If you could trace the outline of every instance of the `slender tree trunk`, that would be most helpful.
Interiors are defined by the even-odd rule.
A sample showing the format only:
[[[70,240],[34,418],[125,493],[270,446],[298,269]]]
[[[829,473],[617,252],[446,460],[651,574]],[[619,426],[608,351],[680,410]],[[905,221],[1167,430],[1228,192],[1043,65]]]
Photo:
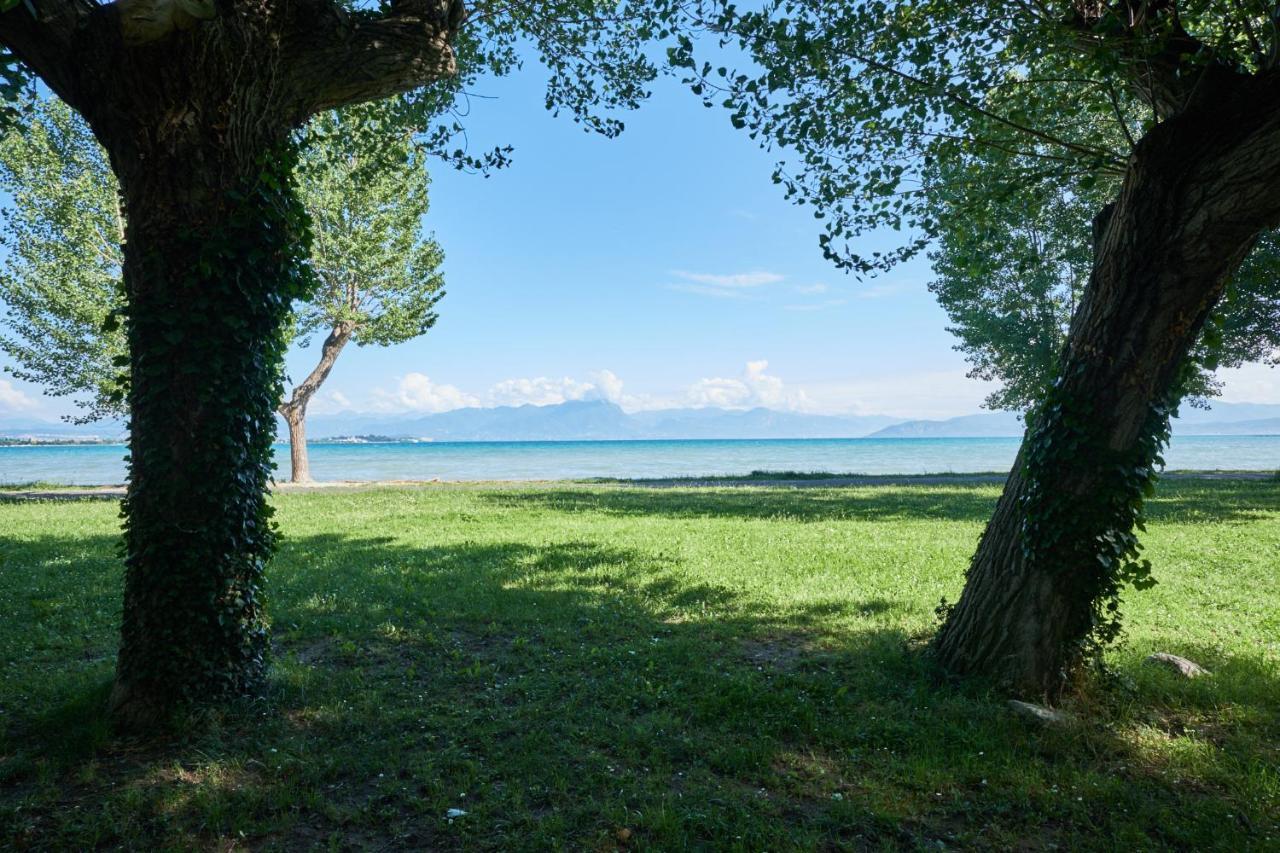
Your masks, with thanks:
[[[1117,565],[1131,556],[1132,525],[1161,443],[1155,439],[1167,425],[1167,407],[1184,361],[1231,274],[1260,232],[1280,220],[1280,90],[1271,78],[1254,92],[1242,92],[1156,126],[1140,143],[1114,211],[1101,219],[1093,273],[1072,323],[1051,401],[1036,417],[970,567],[964,592],[934,641],[936,656],[950,672],[990,677],[1026,695],[1054,697],[1078,661],[1090,633],[1109,615],[1100,601],[1115,590]]]
[[[311,481],[309,464],[304,413],[298,415],[286,414],[285,417],[289,432],[291,469],[291,476],[290,481],[294,483],[306,483]]]
[[[289,400],[279,406],[279,412],[285,419],[290,433],[291,465],[291,483],[303,483],[311,481],[309,469],[305,424],[306,410],[310,401],[329,375],[340,353],[356,331],[352,324],[344,322],[336,325],[324,341],[319,362],[306,379],[295,388]]]

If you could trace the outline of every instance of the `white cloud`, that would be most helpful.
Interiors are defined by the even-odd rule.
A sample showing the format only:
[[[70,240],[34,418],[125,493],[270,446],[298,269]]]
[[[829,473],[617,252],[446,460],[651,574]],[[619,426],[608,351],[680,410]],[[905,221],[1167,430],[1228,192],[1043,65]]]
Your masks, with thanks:
[[[697,273],[677,270],[671,272],[672,275],[690,282],[720,288],[751,288],[783,281],[785,276],[776,273],[760,270],[742,273],[724,274]]]
[[[770,372],[767,359],[747,361],[738,376],[712,376],[696,380],[679,391],[650,394],[627,393],[623,380],[610,370],[593,371],[582,378],[512,378],[495,384],[482,393],[467,393],[452,385],[436,383],[421,373],[410,373],[400,379],[394,390],[373,391],[373,411],[433,413],[468,407],[556,404],[576,400],[607,400],[629,412],[682,407],[712,407],[734,409],[762,407],[784,411],[837,414],[885,414],[908,418],[944,418],[980,412],[983,399],[995,388],[993,384],[969,379],[962,369],[909,372],[881,372],[872,376],[822,382],[805,382],[801,388]],[[1254,383],[1229,398],[1280,402],[1280,374],[1260,365],[1247,367],[1235,373],[1270,383],[1266,388]],[[329,396],[328,404],[345,409],[359,408],[338,393]],[[1227,388],[1236,389],[1240,382],[1232,382]]]
[[[567,377],[560,379],[551,379],[546,377],[509,379],[498,383],[491,387],[486,398],[491,405],[503,406],[533,404],[541,406],[561,403],[571,400],[582,400],[596,388],[591,382],[583,382]]]
[[[436,383],[423,373],[413,372],[401,377],[393,390],[377,389],[372,392],[372,411],[389,412],[406,411],[436,413],[460,408],[533,405],[550,405],[579,400],[604,400],[632,409],[642,407],[642,400],[623,394],[623,381],[609,369],[589,373],[588,379],[536,377],[507,379],[493,385],[483,394],[468,393],[453,385]],[[328,412],[353,408],[350,399],[335,390],[325,398],[321,410]]]
[[[401,378],[395,392],[375,391],[376,403],[374,408],[385,411],[409,411],[433,413],[480,405],[479,398],[464,392],[452,385],[435,383],[427,375],[412,371]]]
[[[696,407],[741,408],[750,402],[750,390],[742,380],[722,378],[704,378],[690,386],[686,393],[686,403]]]
[[[669,284],[665,287],[670,290],[720,298],[747,300],[759,298],[753,294],[739,290],[694,284]]]
[[[28,411],[38,408],[38,402],[16,387],[8,380],[0,379],[0,411],[14,412],[23,411]]]
[[[309,412],[313,414],[334,414],[351,410],[353,405],[350,399],[339,390],[320,391],[312,400],[308,408]]]
[[[567,377],[560,379],[551,379],[546,377],[510,379],[493,385],[486,396],[487,404],[496,406],[529,404],[536,405],[549,405],[578,400],[602,400],[621,405],[632,402],[631,398],[623,394],[623,381],[609,369],[591,372],[586,382]]]
[[[806,384],[806,392],[813,410],[830,413],[859,414],[886,414],[907,418],[941,419],[980,412],[983,399],[996,388],[996,384],[968,378],[963,370],[891,374],[887,373],[864,379]]]
[[[815,283],[810,285],[803,285],[795,287],[795,291],[801,294],[810,295],[819,295],[827,293],[831,290],[830,286],[824,283]]]
[[[786,277],[780,274],[761,270],[738,273],[724,274],[702,273],[676,270],[669,273],[684,281],[665,285],[668,289],[718,298],[739,299],[754,299],[759,298],[750,291],[765,285],[773,284],[783,281]]]
[[[609,370],[600,370],[589,375],[599,398],[615,403],[621,403],[625,397],[622,392],[623,386],[622,380]]]
[[[770,376],[765,373],[768,367],[768,360],[749,361],[746,366],[746,379],[748,386],[752,389],[754,396],[767,406],[783,404],[787,401],[787,393],[780,378]]]
[[[1216,377],[1225,384],[1222,390],[1221,399],[1225,402],[1280,403],[1280,370],[1273,367],[1271,362],[1245,364],[1238,368],[1225,368],[1218,371]],[[1271,357],[1276,358],[1280,353],[1273,353]]]
[[[808,410],[812,407],[805,391],[787,388],[781,378],[767,374],[768,361],[763,359],[747,362],[742,378],[705,378],[694,383],[686,390],[685,399],[686,404],[701,407],[741,408],[756,407],[791,410]]]

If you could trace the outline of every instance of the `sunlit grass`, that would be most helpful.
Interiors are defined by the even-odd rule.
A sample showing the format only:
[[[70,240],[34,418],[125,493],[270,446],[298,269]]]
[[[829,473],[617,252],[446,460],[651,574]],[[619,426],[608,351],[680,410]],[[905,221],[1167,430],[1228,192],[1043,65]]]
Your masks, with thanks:
[[[0,841],[42,847],[469,848],[937,848],[1102,849],[1165,847],[1236,850],[1280,843],[1280,629],[1280,482],[1180,482],[1166,483],[1153,505],[1146,543],[1161,585],[1126,601],[1128,640],[1111,654],[1118,681],[1072,700],[1077,725],[1044,731],[1010,716],[999,697],[941,681],[918,652],[942,596],[954,599],[997,488],[959,483],[826,489],[650,489],[574,484],[512,488],[440,487],[280,494],[275,499],[286,541],[269,574],[275,648],[270,701],[198,721],[185,734],[149,744],[111,739],[101,712],[111,674],[119,606],[115,503],[0,504]],[[1187,655],[1214,672],[1189,683],[1141,663],[1156,649]]]

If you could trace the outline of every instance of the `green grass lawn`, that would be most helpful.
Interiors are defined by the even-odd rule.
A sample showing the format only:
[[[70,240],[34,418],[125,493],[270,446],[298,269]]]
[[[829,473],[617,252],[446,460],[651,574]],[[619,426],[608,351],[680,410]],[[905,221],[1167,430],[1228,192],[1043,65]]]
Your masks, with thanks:
[[[652,489],[583,485],[298,492],[275,497],[286,541],[268,576],[275,651],[269,702],[206,718],[183,735],[152,743],[108,738],[102,710],[113,667],[122,576],[115,551],[118,506],[107,502],[0,504],[0,847],[70,848],[599,849],[1280,849],[1280,482],[1168,482],[1152,504],[1147,549],[1161,584],[1126,598],[1128,640],[1112,654],[1119,682],[1070,700],[1076,724],[1044,729],[1009,714],[1001,696],[940,682],[918,651],[940,597],[956,598],[965,566],[998,492],[994,486],[953,484],[834,489]],[[1214,671],[1210,678],[1186,682],[1141,661],[1157,649],[1188,656]]]

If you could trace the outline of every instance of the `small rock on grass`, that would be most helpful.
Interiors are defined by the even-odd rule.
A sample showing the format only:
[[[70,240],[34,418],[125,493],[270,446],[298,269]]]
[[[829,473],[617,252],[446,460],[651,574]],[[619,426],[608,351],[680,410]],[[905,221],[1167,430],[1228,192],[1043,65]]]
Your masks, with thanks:
[[[1065,724],[1072,720],[1071,716],[1064,712],[1035,704],[1016,700],[1009,700],[1008,705],[1014,712],[1023,717],[1038,722],[1048,724]]]
[[[1195,678],[1211,674],[1210,672],[1191,660],[1165,652],[1153,654],[1146,658],[1146,663],[1162,666],[1185,678]]]

